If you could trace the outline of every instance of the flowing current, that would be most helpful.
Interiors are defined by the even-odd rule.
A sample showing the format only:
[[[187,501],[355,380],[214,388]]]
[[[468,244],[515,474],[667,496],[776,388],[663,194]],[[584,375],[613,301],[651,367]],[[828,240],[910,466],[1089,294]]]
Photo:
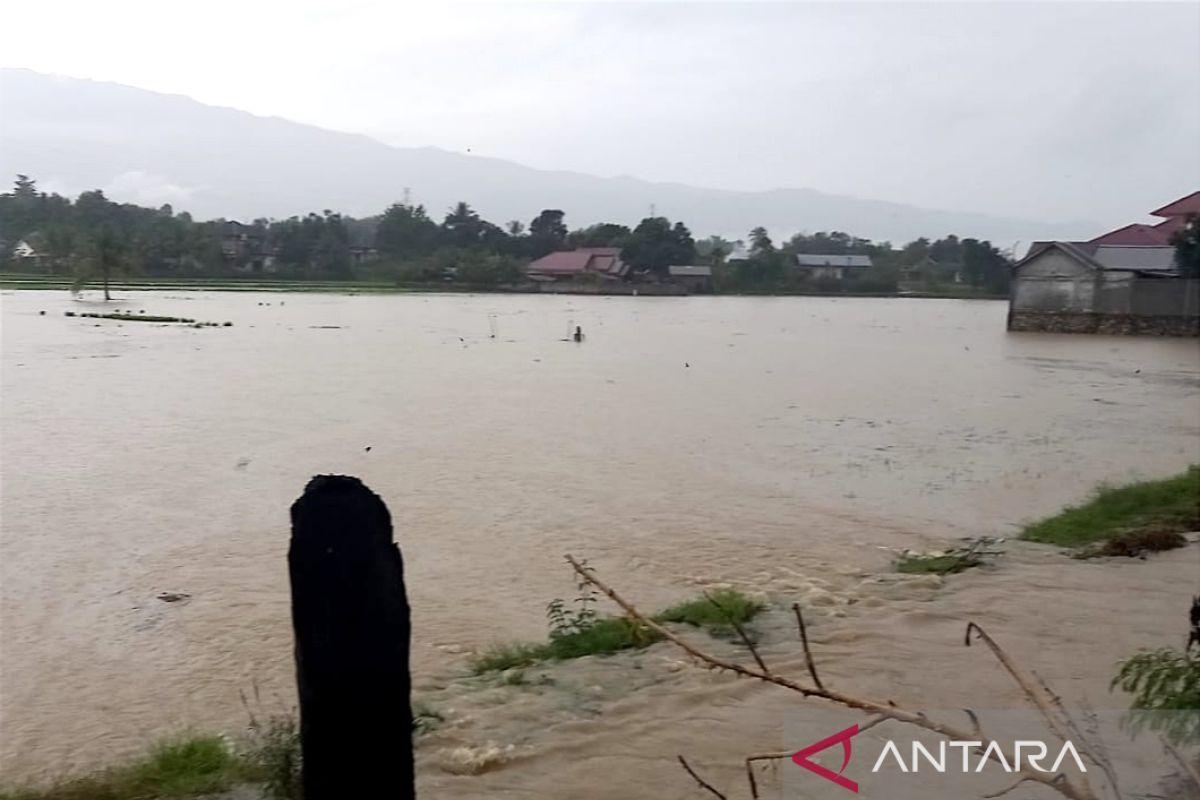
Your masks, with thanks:
[[[38,781],[112,762],[178,730],[242,732],[248,719],[240,695],[268,713],[294,705],[287,571],[288,507],[314,473],[357,474],[389,504],[408,569],[416,698],[444,718],[417,750],[421,787],[441,797],[695,797],[697,789],[673,762],[678,752],[706,765],[711,777],[733,787],[746,754],[780,748],[782,706],[804,707],[777,688],[695,670],[665,643],[637,654],[534,669],[516,685],[464,676],[466,655],[493,642],[545,637],[545,603],[576,595],[563,553],[581,557],[648,611],[724,584],[763,594],[775,607],[760,624],[766,654],[804,675],[787,608],[796,599],[813,609],[813,636],[829,682],[919,707],[1019,706],[1020,695],[986,653],[962,649],[962,622],[977,619],[1067,695],[1118,708],[1106,689],[1116,661],[1142,646],[1177,644],[1200,569],[1197,546],[1146,561],[1075,562],[1034,544],[1010,543],[995,568],[945,579],[891,575],[894,550],[943,548],[962,536],[1011,536],[1026,522],[1082,499],[1097,482],[1166,476],[1200,459],[1200,348],[1195,340],[1006,334],[1004,303],[890,299],[712,298],[123,292],[117,302],[72,301],[65,291],[3,294],[0,563],[0,775],[3,781]],[[64,317],[63,313],[114,309],[234,323],[217,329]],[[156,599],[163,591],[188,595],[174,604]]]

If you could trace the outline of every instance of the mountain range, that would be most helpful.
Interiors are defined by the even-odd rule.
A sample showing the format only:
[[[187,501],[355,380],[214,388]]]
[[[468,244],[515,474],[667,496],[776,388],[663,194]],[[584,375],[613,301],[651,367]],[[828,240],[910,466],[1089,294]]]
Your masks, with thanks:
[[[508,161],[430,148],[395,147],[362,135],[334,131],[117,84],[47,75],[23,69],[0,69],[0,174],[27,174],[44,190],[69,195],[100,187],[111,199],[155,207],[167,203],[198,218],[284,217],[329,209],[356,216],[369,216],[404,198],[406,190],[437,219],[457,201],[466,200],[485,218],[500,224],[511,219],[529,221],[543,208],[563,209],[572,228],[604,221],[634,224],[654,207],[658,214],[686,223],[697,237],[715,234],[742,239],[753,226],[765,226],[778,242],[798,231],[840,230],[868,238],[902,243],[922,235],[934,238],[950,233],[990,239],[1000,245],[1094,234],[1094,225],[1007,218],[966,211],[937,210],[795,188],[748,192],[532,168]]]

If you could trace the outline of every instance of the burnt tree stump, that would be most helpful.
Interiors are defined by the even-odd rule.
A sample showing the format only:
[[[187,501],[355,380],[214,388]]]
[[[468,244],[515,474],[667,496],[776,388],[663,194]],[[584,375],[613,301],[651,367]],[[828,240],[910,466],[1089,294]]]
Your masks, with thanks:
[[[390,514],[384,502],[355,477],[326,475],[314,477],[291,509],[292,531],[288,558],[291,587],[297,681],[299,697],[303,787],[306,800],[330,800],[349,798],[404,800],[415,797],[413,768],[409,662],[410,620],[400,549],[394,542]]]

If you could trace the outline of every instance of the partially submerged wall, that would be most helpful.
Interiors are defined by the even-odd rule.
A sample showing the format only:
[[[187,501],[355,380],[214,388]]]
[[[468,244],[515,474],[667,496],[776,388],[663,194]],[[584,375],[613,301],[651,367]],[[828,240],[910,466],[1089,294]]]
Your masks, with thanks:
[[[1200,317],[1196,316],[1112,314],[1077,312],[1055,312],[1017,311],[1010,311],[1008,327],[1009,331],[1020,331],[1062,333],[1086,333],[1115,335],[1200,336]]]

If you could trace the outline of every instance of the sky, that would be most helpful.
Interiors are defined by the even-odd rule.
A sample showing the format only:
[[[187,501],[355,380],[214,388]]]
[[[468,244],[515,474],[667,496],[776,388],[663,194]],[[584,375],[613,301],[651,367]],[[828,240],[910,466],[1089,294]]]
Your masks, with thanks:
[[[746,190],[794,187],[930,207],[1043,219],[1142,220],[1146,212],[1200,187],[1200,3],[691,3],[484,3],[318,1],[169,3],[134,0],[44,0],[9,6],[0,65],[120,83],[376,138],[399,146],[428,146],[501,158],[536,167]]]

